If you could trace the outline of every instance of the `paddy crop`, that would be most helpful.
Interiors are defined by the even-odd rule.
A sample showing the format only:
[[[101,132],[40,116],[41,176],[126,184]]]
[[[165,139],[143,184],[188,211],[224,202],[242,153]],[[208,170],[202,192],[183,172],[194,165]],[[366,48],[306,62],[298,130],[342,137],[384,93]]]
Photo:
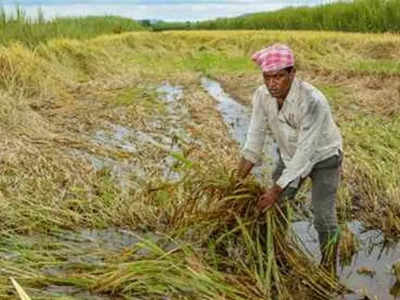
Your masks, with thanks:
[[[239,186],[234,171],[240,155],[238,143],[233,140],[210,95],[202,87],[201,80],[205,75],[216,80],[243,105],[250,106],[251,94],[263,79],[249,58],[254,51],[275,41],[289,43],[297,54],[298,75],[325,91],[344,137],[345,162],[343,169],[343,182],[338,200],[341,225],[356,218],[367,227],[383,231],[390,240],[399,235],[399,156],[400,136],[398,67],[399,36],[393,35],[372,35],[333,33],[247,31],[237,32],[146,32],[104,36],[86,41],[55,39],[31,48],[16,43],[0,49],[0,150],[0,216],[2,223],[0,246],[0,298],[15,299],[15,291],[10,277],[14,278],[33,299],[89,299],[96,296],[106,299],[237,299],[265,299],[276,295],[281,298],[330,299],[344,290],[341,283],[319,269],[317,263],[303,247],[289,224],[302,217],[295,207],[283,205],[263,215],[254,210],[255,199],[269,182],[258,183],[253,176]],[[347,254],[357,251],[357,243],[349,233],[342,247]],[[307,204],[308,200],[306,185],[298,198]],[[166,100],[170,90],[174,96]]]

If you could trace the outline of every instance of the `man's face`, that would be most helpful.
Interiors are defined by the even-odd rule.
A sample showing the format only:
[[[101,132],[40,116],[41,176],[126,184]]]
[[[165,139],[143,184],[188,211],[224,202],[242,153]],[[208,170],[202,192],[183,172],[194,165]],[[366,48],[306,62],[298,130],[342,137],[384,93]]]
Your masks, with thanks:
[[[284,69],[277,71],[263,72],[264,82],[268,90],[272,96],[278,99],[284,99],[288,93],[295,74],[295,69],[293,68],[290,73]]]

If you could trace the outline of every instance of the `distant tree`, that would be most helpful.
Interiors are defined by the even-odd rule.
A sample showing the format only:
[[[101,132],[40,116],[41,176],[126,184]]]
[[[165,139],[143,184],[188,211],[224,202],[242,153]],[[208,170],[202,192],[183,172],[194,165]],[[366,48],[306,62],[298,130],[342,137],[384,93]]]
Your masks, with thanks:
[[[147,27],[151,27],[151,25],[152,25],[150,20],[146,19],[142,20],[138,22],[143,26]]]

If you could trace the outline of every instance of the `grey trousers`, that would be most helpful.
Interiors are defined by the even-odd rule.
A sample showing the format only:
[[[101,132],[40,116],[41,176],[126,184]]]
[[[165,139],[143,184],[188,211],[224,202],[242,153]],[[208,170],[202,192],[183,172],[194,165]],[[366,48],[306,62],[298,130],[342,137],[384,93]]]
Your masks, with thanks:
[[[340,180],[340,169],[343,156],[341,152],[339,155],[335,155],[315,164],[309,176],[312,181],[312,206],[314,217],[314,225],[319,235],[320,244],[326,244],[338,231],[336,208],[336,196]],[[276,182],[284,171],[285,165],[280,157],[272,176],[273,181]],[[298,184],[298,188],[294,188],[289,186],[284,190],[282,197],[288,199],[292,199],[294,198],[304,179]]]

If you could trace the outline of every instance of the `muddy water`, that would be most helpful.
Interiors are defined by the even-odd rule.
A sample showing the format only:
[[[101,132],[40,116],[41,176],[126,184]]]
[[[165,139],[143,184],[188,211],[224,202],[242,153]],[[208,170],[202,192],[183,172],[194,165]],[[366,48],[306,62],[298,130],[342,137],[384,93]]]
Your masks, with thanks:
[[[172,170],[175,160],[167,153],[172,152],[180,152],[180,148],[173,138],[174,135],[150,134],[134,129],[111,123],[107,123],[105,128],[96,132],[93,138],[94,143],[100,146],[123,150],[134,154],[138,153],[138,149],[142,149],[146,146],[152,145],[158,148],[165,150],[166,155],[161,162],[156,165],[151,165],[152,169],[161,169],[164,178],[170,180],[176,180],[180,178],[180,175]],[[135,183],[130,179],[134,173],[135,181],[139,180],[136,185],[138,188],[146,179],[146,175],[142,168],[136,165],[136,163],[130,160],[117,160],[105,157],[91,155],[87,156],[96,170],[107,168],[111,170],[115,178],[117,178],[122,187],[127,187]],[[151,162],[149,162],[148,169]]]
[[[139,237],[145,237],[144,235],[138,233],[120,229],[116,228],[110,228],[106,229],[83,229],[77,232],[68,232],[54,233],[51,235],[61,242],[62,240],[64,244],[79,245],[79,249],[100,249],[112,251],[119,251],[131,246],[140,241]],[[148,236],[146,237],[152,238],[152,236]]]
[[[174,86],[167,82],[166,82],[161,85],[161,86],[157,88],[157,92],[158,92],[162,95],[162,99],[167,102],[170,103],[175,103],[183,98],[183,87],[181,86]]]
[[[396,243],[389,244],[385,242],[384,236],[381,231],[375,230],[365,231],[361,223],[357,221],[348,223],[349,228],[354,232],[360,243],[360,250],[352,258],[350,262],[347,266],[342,266],[340,276],[342,282],[354,290],[358,291],[358,294],[364,295],[372,299],[400,299],[400,295],[395,291],[396,279],[392,272],[392,267],[394,263],[400,259],[400,245]]]
[[[84,288],[77,287],[72,282],[62,281],[72,274],[76,275],[85,270],[89,271],[100,269],[109,265],[110,258],[125,256],[130,258],[145,257],[152,253],[151,248],[138,243],[145,241],[167,251],[174,249],[179,246],[165,236],[148,231],[141,230],[133,231],[113,227],[105,229],[84,229],[73,231],[49,231],[48,233],[29,236],[2,236],[2,244],[0,250],[0,261],[9,263],[1,265],[3,274],[17,274],[14,269],[13,262],[19,265],[26,261],[30,269],[32,264],[41,268],[34,273],[39,277],[46,276],[54,279],[53,283],[49,281],[47,286],[36,290],[31,296],[36,299],[55,299],[60,297],[64,299],[113,300],[126,299],[120,297],[93,293]],[[34,259],[39,257],[42,259],[40,263]],[[57,284],[57,279],[61,281]]]
[[[381,300],[392,299],[400,299],[400,291],[398,298],[396,292],[400,289],[392,272],[392,265],[400,259],[400,244],[388,245],[384,244],[384,236],[380,231],[374,230],[365,231],[361,223],[357,221],[353,221],[346,224],[359,243],[359,250],[353,256],[347,264],[339,267],[338,275],[342,283],[355,293],[343,296],[339,299],[377,299]],[[251,114],[250,110],[237,102],[224,91],[218,82],[211,80],[207,78],[203,78],[201,82],[202,86],[215,100],[217,104],[217,108],[220,112],[226,124],[233,139],[237,141],[241,147],[244,145]],[[318,263],[320,256],[319,246],[317,233],[314,228],[310,220],[307,220],[293,223],[293,229],[304,246],[306,252],[310,254],[311,258]],[[260,171],[255,173],[259,180],[265,182],[266,176],[270,176],[273,164],[277,157],[276,150],[271,138],[267,137],[264,153],[273,159],[265,159]],[[260,177],[260,174],[265,176]]]
[[[192,142],[189,135],[185,132],[182,124],[184,120],[189,114],[186,107],[180,102],[184,95],[183,87],[179,86],[175,86],[166,82],[161,85],[153,88],[158,94],[160,101],[164,102],[167,112],[165,116],[154,116],[152,123],[153,130],[149,133],[132,128],[109,122],[104,124],[103,128],[96,130],[90,138],[91,141],[98,146],[117,151],[122,151],[134,154],[131,159],[118,159],[76,151],[77,155],[83,156],[90,161],[95,170],[100,170],[105,168],[111,170],[112,175],[120,185],[122,190],[135,189],[139,189],[147,179],[146,170],[159,170],[165,180],[179,180],[181,177],[179,173],[174,170],[174,165],[177,161],[169,154],[181,152],[181,148],[177,141]],[[140,157],[139,152],[148,147],[154,147],[165,150],[166,155],[158,162],[153,162],[147,161],[145,166],[140,166]]]
[[[43,267],[40,271],[45,275],[60,278],[74,270],[83,268],[90,269],[97,269],[106,266],[106,260],[110,257],[117,255],[121,255],[126,249],[131,249],[141,241],[146,240],[156,244],[167,251],[177,246],[166,240],[162,236],[149,232],[130,231],[117,228],[109,228],[107,229],[83,229],[79,231],[73,232],[68,231],[64,232],[51,232],[46,238],[46,243],[51,244],[62,244],[64,249],[68,249],[68,255],[62,263]],[[43,290],[43,294],[49,297],[71,296],[75,299],[102,300],[116,300],[121,298],[113,296],[101,295],[88,292],[87,290],[69,285],[49,285]],[[142,257],[149,255],[150,250],[138,247],[139,250],[135,252],[135,256]]]
[[[62,299],[75,300],[79,299],[90,300],[122,300],[123,298],[112,296],[114,297],[104,295],[100,295],[91,293],[82,289],[71,286],[63,286],[51,285],[46,288],[46,289],[43,294],[48,297],[57,297],[57,299]],[[66,294],[67,296],[68,294],[68,298],[64,298]],[[69,297],[74,297],[72,298]]]
[[[349,230],[354,234],[359,246],[357,251],[346,264],[339,264],[338,274],[341,283],[355,293],[337,298],[346,300],[355,299],[400,299],[400,295],[396,289],[398,284],[392,270],[392,265],[400,259],[400,246],[398,243],[392,244],[385,243],[384,235],[378,230],[365,230],[362,224],[358,221],[353,221],[346,224]],[[309,221],[301,221],[293,224],[293,228],[308,252],[311,254],[311,258],[318,262],[320,258],[320,254],[317,233]]]

